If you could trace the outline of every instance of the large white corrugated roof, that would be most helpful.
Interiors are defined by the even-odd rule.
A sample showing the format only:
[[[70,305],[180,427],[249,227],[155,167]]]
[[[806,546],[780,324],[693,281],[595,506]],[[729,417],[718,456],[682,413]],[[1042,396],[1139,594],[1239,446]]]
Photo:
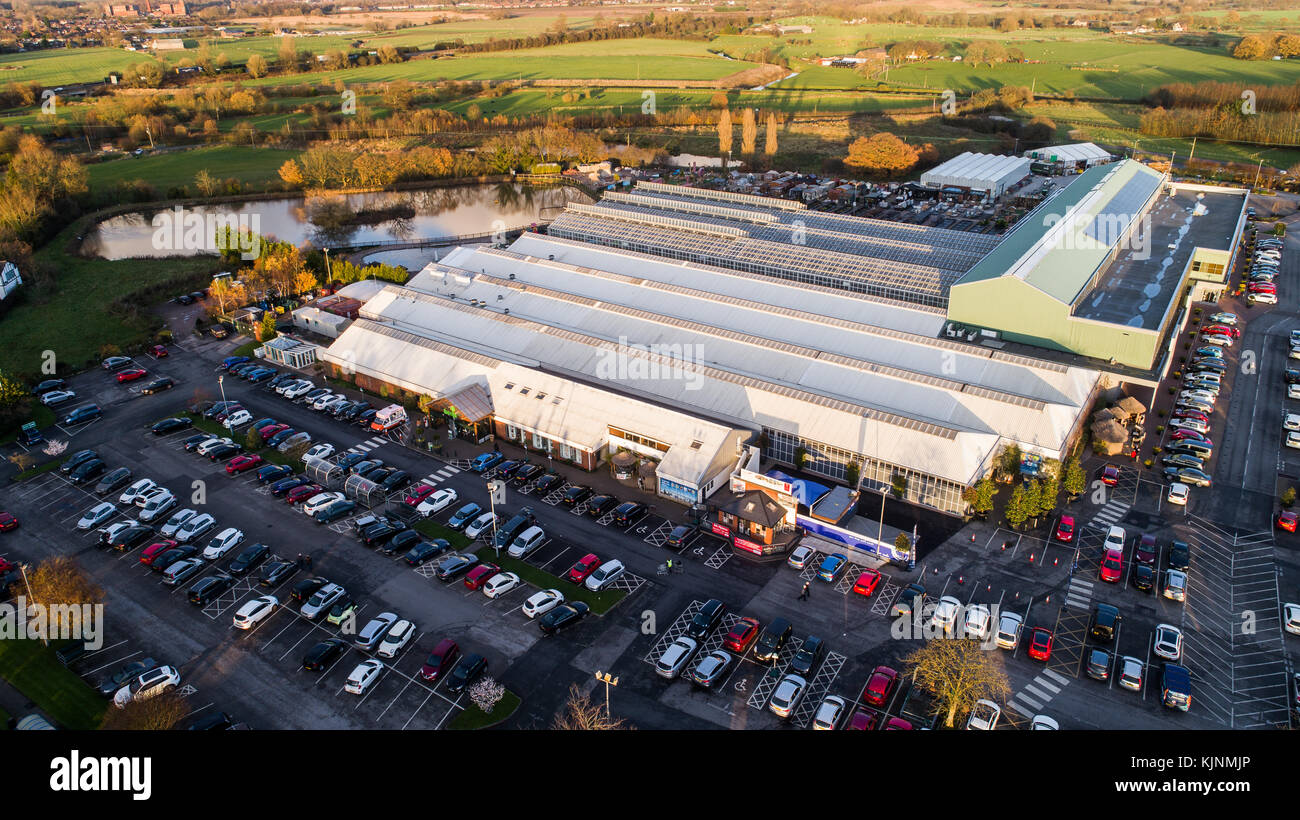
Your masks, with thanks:
[[[1087,161],[1107,161],[1113,157],[1109,152],[1090,142],[1052,146],[1028,150],[1022,156],[1038,159],[1049,159],[1054,158],[1060,161],[1074,162]]]

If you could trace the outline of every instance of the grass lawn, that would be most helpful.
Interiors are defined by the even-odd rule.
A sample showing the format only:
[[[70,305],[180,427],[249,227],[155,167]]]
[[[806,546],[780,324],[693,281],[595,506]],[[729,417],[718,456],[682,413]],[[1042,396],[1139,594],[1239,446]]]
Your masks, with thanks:
[[[247,446],[248,427],[233,433],[214,420],[204,418],[199,414],[186,412],[182,414],[192,420],[194,429],[199,432],[211,433],[223,437],[227,437],[244,448],[244,453],[260,455],[267,464],[287,465],[293,468],[296,473],[303,473],[304,465],[300,459],[294,459],[280,452],[275,448],[264,446],[251,450]]]
[[[42,474],[49,472],[59,466],[67,457],[52,460],[44,464],[29,469],[19,474],[12,479],[16,482],[27,480]]]
[[[37,640],[0,640],[0,675],[33,702],[63,728],[73,730],[89,730],[97,728],[107,703],[80,678],[63,666],[55,656],[56,646],[47,647]]]
[[[471,540],[461,532],[457,531],[431,520],[425,519],[414,523],[414,529],[429,538],[441,538],[447,540],[455,550],[463,550],[471,545]]]
[[[485,547],[477,552],[481,561],[499,566],[502,571],[509,571],[518,575],[522,581],[540,589],[556,588],[563,592],[566,601],[580,600],[588,604],[593,614],[604,614],[628,594],[622,590],[609,590],[597,593],[589,590],[584,585],[577,585],[517,559],[512,558],[504,553],[498,558],[491,547]]]
[[[471,701],[467,701],[467,707],[447,724],[447,728],[454,730],[473,730],[483,728],[497,724],[509,718],[517,709],[521,703],[520,697],[507,689],[502,698],[493,709],[491,713],[486,713]]]
[[[243,146],[212,146],[139,157],[126,157],[88,165],[87,171],[92,191],[110,190],[120,183],[141,180],[148,182],[163,196],[169,188],[185,186],[194,191],[195,177],[201,169],[219,179],[236,178],[242,183],[259,188],[279,179],[278,170],[283,163],[300,155],[301,151]],[[267,115],[275,118],[289,115]]]

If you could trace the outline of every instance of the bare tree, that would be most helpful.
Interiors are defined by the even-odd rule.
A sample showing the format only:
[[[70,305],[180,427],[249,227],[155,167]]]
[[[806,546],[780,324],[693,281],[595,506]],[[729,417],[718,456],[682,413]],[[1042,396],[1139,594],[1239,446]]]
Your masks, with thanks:
[[[588,695],[583,695],[577,683],[570,686],[568,697],[563,711],[556,715],[552,728],[559,730],[620,730],[633,728],[620,718],[616,720],[610,718],[603,705],[592,702]]]
[[[962,639],[937,638],[928,640],[905,660],[905,666],[914,673],[916,685],[933,697],[939,707],[938,712],[945,713],[945,726],[952,728],[956,713],[969,710],[977,700],[984,698],[1003,701],[1012,693],[999,655],[981,648],[981,642]]]
[[[188,716],[190,708],[185,698],[174,692],[166,692],[142,701],[131,701],[121,708],[110,708],[106,710],[99,728],[107,730],[150,730],[155,731],[170,730]]]

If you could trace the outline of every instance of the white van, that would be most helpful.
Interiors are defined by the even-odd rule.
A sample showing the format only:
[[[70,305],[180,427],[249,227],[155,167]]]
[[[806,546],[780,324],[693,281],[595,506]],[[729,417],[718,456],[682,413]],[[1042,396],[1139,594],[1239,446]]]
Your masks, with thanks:
[[[508,550],[508,556],[515,558],[522,558],[542,544],[545,538],[544,530],[538,526],[531,526],[515,538]]]
[[[407,416],[404,408],[400,405],[393,404],[379,410],[372,420],[370,427],[371,431],[382,432],[392,429],[407,421]]]

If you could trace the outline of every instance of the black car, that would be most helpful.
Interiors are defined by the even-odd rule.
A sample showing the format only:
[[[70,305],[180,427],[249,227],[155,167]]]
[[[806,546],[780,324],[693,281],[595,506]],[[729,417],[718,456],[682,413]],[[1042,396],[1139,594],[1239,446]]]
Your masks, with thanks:
[[[142,388],[142,394],[147,395],[152,395],[171,388],[175,385],[175,381],[169,377],[162,377],[149,383]]]
[[[86,449],[77,452],[68,457],[60,466],[60,472],[64,474],[69,474],[77,467],[94,458],[98,458],[98,453],[92,449]]]
[[[482,655],[472,654],[462,658],[457,664],[448,677],[446,686],[449,693],[457,694],[463,691],[487,670],[487,661]]]
[[[644,503],[632,501],[618,505],[613,512],[613,523],[620,528],[627,528],[639,520],[647,514],[648,509]]]
[[[724,603],[717,599],[711,599],[704,603],[688,625],[686,631],[687,636],[698,641],[707,637],[717,626],[725,614],[727,609]]]
[[[825,654],[825,644],[821,638],[814,636],[809,636],[802,643],[790,662],[790,670],[801,675],[811,675],[815,670]]]
[[[150,567],[154,572],[160,573],[175,563],[186,558],[193,557],[200,549],[195,545],[183,545],[169,549],[155,557]]]
[[[774,662],[779,658],[782,649],[792,633],[792,625],[783,618],[775,618],[760,634],[754,646],[754,656],[756,660]]]
[[[196,450],[198,446],[209,440],[218,437],[214,434],[205,432],[194,435],[184,440],[183,445],[184,449],[188,452],[192,452]]]
[[[271,485],[271,495],[275,497],[282,497],[289,491],[299,486],[310,483],[308,478],[300,476],[293,476],[291,477],[282,479]]]
[[[51,391],[64,389],[67,385],[63,379],[55,378],[42,381],[32,389],[32,395],[39,396]]]
[[[124,686],[137,677],[158,667],[159,663],[150,657],[141,660],[129,662],[102,680],[97,687],[100,694],[105,697],[111,697]]]
[[[310,671],[319,671],[324,669],[347,649],[347,644],[344,640],[337,638],[331,638],[317,644],[308,651],[303,662],[303,669]]]
[[[377,547],[383,544],[398,533],[406,528],[402,522],[385,520],[372,526],[362,533],[361,538],[362,543],[368,547]]]
[[[369,407],[355,417],[355,423],[361,427],[369,427],[370,424],[377,412],[376,408]]]
[[[363,472],[355,473],[368,480],[380,485],[391,476],[398,472],[397,467],[373,467]]]
[[[280,431],[272,436],[267,440],[266,445],[272,447],[278,447],[282,442],[300,432],[291,427]]]
[[[228,572],[233,575],[238,576],[244,575],[267,559],[270,554],[270,549],[266,544],[256,543],[251,545],[238,555],[228,567]]]
[[[350,499],[341,499],[327,505],[324,509],[317,510],[314,516],[317,523],[324,524],[330,523],[348,514],[357,508],[357,503]]]
[[[666,548],[680,553],[694,538],[696,532],[696,528],[686,525],[678,525],[673,528],[665,540],[663,546]]]
[[[71,471],[69,478],[72,483],[77,484],[81,484],[102,476],[108,467],[100,458],[93,458],[84,462]]]
[[[1187,543],[1179,541],[1174,541],[1170,546],[1168,553],[1168,563],[1170,568],[1182,571],[1187,571],[1190,566],[1190,548]]]
[[[386,493],[394,493],[408,486],[411,482],[411,475],[407,471],[398,469],[381,482],[382,486]]]
[[[192,421],[186,417],[172,417],[154,423],[151,427],[151,432],[155,435],[163,435],[187,428],[192,425]]]
[[[258,482],[262,484],[280,480],[293,474],[293,467],[286,465],[269,464],[262,467],[257,470],[255,474]]]
[[[282,561],[270,563],[264,568],[259,580],[259,584],[264,587],[273,587],[277,585],[296,571],[298,565],[294,562]]]
[[[414,530],[404,529],[391,536],[382,544],[381,549],[384,554],[391,555],[401,552],[405,552],[412,548],[420,539],[420,534]]]
[[[457,553],[446,558],[439,564],[435,574],[437,578],[444,582],[449,582],[466,573],[479,562],[478,556],[471,554],[461,554]]]
[[[1108,643],[1113,641],[1122,617],[1118,609],[1112,605],[1099,603],[1095,606],[1090,633],[1095,640]]]
[[[593,517],[598,518],[611,510],[619,504],[618,499],[612,495],[606,494],[602,494],[593,497],[588,503],[587,508],[587,513]]]
[[[422,541],[411,548],[404,557],[407,564],[413,566],[419,566],[432,558],[442,554],[451,548],[449,542],[444,539],[434,539],[427,541]]]
[[[1089,653],[1086,668],[1087,673],[1091,678],[1101,681],[1106,681],[1110,678],[1111,656],[1107,650],[1100,648],[1093,648]]]
[[[228,713],[222,712],[215,712],[204,716],[188,727],[188,730],[201,731],[228,730],[234,725],[234,720]]]
[[[288,381],[297,379],[299,377],[294,374],[286,372],[276,376],[269,381],[268,387],[276,388]]]
[[[119,467],[103,476],[94,488],[94,492],[101,496],[108,494],[128,483],[132,477],[132,471],[126,467]],[[88,462],[72,474],[72,481],[76,481],[77,472],[93,464],[93,462]]]
[[[522,532],[535,523],[535,515],[531,507],[523,507],[519,513],[510,519],[501,527],[497,529],[495,536],[494,543],[497,548],[505,548]]]
[[[447,522],[447,526],[454,530],[458,531],[463,529],[483,512],[482,508],[478,503],[470,502],[457,510]]]
[[[205,605],[227,590],[235,583],[235,579],[227,573],[217,573],[199,580],[189,591],[188,598],[193,605]]]
[[[1149,591],[1153,589],[1155,577],[1155,569],[1151,566],[1138,564],[1132,577],[1132,582],[1135,588],[1141,591]]]
[[[526,485],[543,474],[546,470],[540,465],[528,464],[515,472],[510,480],[515,486],[521,487]]]
[[[232,443],[218,445],[208,450],[207,455],[209,459],[215,462],[225,460],[239,453],[243,450],[242,446]]]
[[[562,476],[556,473],[547,473],[537,480],[535,486],[535,491],[540,494],[546,494],[561,486],[564,480]]]
[[[338,417],[345,421],[351,422],[355,421],[365,412],[375,410],[366,401],[358,401],[350,404]]]
[[[216,402],[202,412],[203,418],[211,420],[225,411],[238,405],[237,401],[224,400]]]
[[[290,594],[293,599],[302,602],[306,601],[322,587],[329,583],[327,579],[320,577],[309,577],[298,582],[292,589]]]
[[[589,613],[589,606],[583,601],[572,601],[556,607],[543,615],[539,622],[539,627],[543,634],[549,636],[582,620]]]
[[[506,460],[497,467],[493,476],[508,481],[517,471],[526,466],[529,462],[522,460]]]
[[[575,485],[567,490],[562,499],[564,503],[571,506],[575,506],[589,498],[593,495],[593,490],[589,487],[579,485]]]
[[[135,548],[154,535],[150,527],[141,525],[129,527],[123,530],[110,542],[109,546],[118,551],[127,551]]]

